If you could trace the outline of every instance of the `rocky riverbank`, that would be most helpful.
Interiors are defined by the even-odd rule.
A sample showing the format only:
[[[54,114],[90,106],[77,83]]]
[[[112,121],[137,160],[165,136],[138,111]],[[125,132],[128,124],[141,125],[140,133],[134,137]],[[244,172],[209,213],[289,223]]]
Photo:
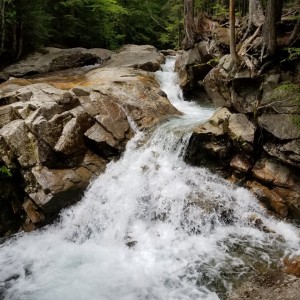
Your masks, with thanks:
[[[20,229],[30,231],[47,222],[58,213],[60,209],[78,200],[82,195],[92,178],[103,172],[107,163],[119,157],[123,151],[128,140],[135,134],[130,125],[131,119],[142,130],[152,127],[171,115],[179,114],[160,89],[152,72],[158,70],[165,57],[152,46],[137,46],[131,45],[123,47],[118,53],[110,53],[94,49],[92,53],[95,60],[95,53],[100,54],[96,63],[103,63],[92,68],[74,69],[58,72],[57,70],[68,67],[68,61],[78,49],[69,51],[65,58],[59,50],[51,50],[55,55],[49,56],[49,52],[34,54],[26,60],[5,69],[1,74],[7,77],[41,73],[52,71],[57,72],[23,78],[11,78],[0,85],[0,163],[1,171],[0,228],[0,236],[8,235]],[[81,51],[78,60],[87,61],[92,51]],[[58,60],[65,63],[64,67],[56,68]],[[79,66],[72,63],[70,67]],[[82,57],[87,53],[86,60]]]
[[[183,53],[177,60],[177,69],[180,79],[180,83],[184,90],[198,90],[214,103],[218,109],[208,122],[194,129],[186,154],[186,161],[194,165],[206,166],[216,171],[229,180],[246,187],[253,191],[267,208],[274,213],[283,218],[287,217],[299,223],[300,217],[300,130],[299,122],[300,118],[300,61],[295,61],[292,65],[288,63],[269,68],[262,75],[244,65],[233,71],[230,55],[219,56],[218,65],[212,66],[211,62],[216,54],[210,51],[210,42],[201,42],[192,49]]]
[[[180,84],[186,94],[195,94],[200,101],[211,101],[218,108],[210,120],[194,129],[186,153],[185,160],[192,165],[205,166],[237,185],[246,187],[254,193],[271,214],[283,219],[300,224],[300,90],[300,61],[286,62],[271,65],[261,72],[250,68],[245,64],[240,65],[238,69],[233,70],[230,55],[223,55],[213,47],[213,43],[202,41],[193,48],[182,53],[177,60],[176,67],[180,80]],[[277,270],[266,270],[249,279],[240,286],[235,287],[227,300],[244,299],[279,299],[296,300],[299,296],[299,257],[286,258],[278,262]],[[262,230],[267,230],[258,218],[254,225]]]

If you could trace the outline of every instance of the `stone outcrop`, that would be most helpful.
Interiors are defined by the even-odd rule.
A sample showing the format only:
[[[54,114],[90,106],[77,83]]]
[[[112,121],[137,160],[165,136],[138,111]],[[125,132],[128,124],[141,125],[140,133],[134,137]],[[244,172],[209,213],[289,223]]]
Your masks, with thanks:
[[[164,62],[165,58],[163,54],[158,53],[155,47],[148,45],[136,46],[138,45],[125,45],[120,49],[118,53],[112,54],[111,59],[106,63],[106,67],[120,67],[120,66],[137,68],[143,70],[147,71],[154,72],[160,69],[160,65]]]
[[[235,67],[229,54],[217,57],[218,63],[198,82],[202,85],[216,107],[220,107],[209,121],[194,129],[186,154],[186,159],[189,163],[197,165],[204,165],[220,173],[228,179],[251,189],[265,204],[269,208],[282,217],[289,217],[300,222],[300,174],[299,170],[300,164],[300,103],[299,99],[300,87],[299,64],[289,65],[288,69],[279,65],[259,72],[255,68],[251,68],[246,60]],[[183,84],[189,83],[194,80],[193,73],[186,70],[192,70],[202,62],[199,55],[198,44],[193,49],[182,53],[177,70]]]
[[[130,124],[135,123],[137,129],[144,130],[157,124],[170,115],[179,114],[162,92],[153,74],[143,69],[155,70],[164,59],[152,46],[136,46],[130,45],[113,56],[112,60],[103,67],[87,71],[79,80],[69,81],[68,89],[57,88],[58,82],[44,76],[37,79],[31,79],[19,85],[15,84],[13,89],[6,90],[9,81],[0,85],[1,92],[0,97],[0,165],[11,170],[13,177],[10,184],[21,191],[18,198],[10,197],[11,193],[1,200],[7,214],[15,218],[13,230],[20,226],[29,231],[46,222],[62,208],[78,200],[92,178],[103,172],[108,162],[119,157],[125,148],[127,141],[135,134]],[[9,234],[9,227],[4,216],[0,218],[0,235]],[[136,55],[138,58],[134,66],[130,63]]]
[[[232,181],[248,188],[264,203],[266,207],[274,212],[281,217],[288,217],[300,222],[300,177],[297,145],[299,140],[290,138],[288,143],[284,138],[282,144],[275,145],[273,141],[276,136],[271,134],[271,132],[265,133],[254,118],[245,114],[231,112],[226,108],[218,108],[210,120],[194,129],[186,154],[186,160],[190,163],[196,165],[204,165],[217,172]],[[271,125],[275,127],[281,126],[279,122]],[[289,132],[293,135],[293,130]]]
[[[182,89],[184,93],[195,92],[195,90],[201,90],[202,88],[201,82],[212,68],[214,64],[213,59],[213,55],[209,51],[210,46],[208,42],[202,41],[193,48],[187,51],[183,51],[178,57],[175,65],[175,69],[178,74],[179,78],[179,84]],[[205,96],[202,92],[202,97]]]
[[[66,49],[62,49],[51,47],[46,47],[41,50],[30,55],[25,59],[20,61],[5,68],[0,74],[0,79],[6,80],[10,77],[21,77],[30,75],[39,74],[60,70],[84,66],[85,65],[101,64],[109,59],[112,53],[110,50],[97,48],[93,49],[78,48]]]

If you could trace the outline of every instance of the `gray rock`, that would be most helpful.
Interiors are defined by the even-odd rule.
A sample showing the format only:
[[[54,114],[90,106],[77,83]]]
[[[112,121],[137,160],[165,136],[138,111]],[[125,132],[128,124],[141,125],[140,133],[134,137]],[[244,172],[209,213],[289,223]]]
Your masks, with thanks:
[[[47,47],[41,52],[36,52],[25,59],[18,62],[5,68],[0,74],[0,78],[4,78],[7,79],[12,76],[15,77],[21,77],[27,75],[40,74],[58,70],[62,70],[86,65],[91,64],[100,63],[107,60],[111,56],[112,52],[110,50],[102,49],[86,49],[82,48],[64,49],[60,49],[51,47]]]
[[[23,168],[27,168],[36,164],[40,160],[39,153],[39,149],[36,138],[30,132],[28,128],[23,120],[15,120],[0,129],[0,136],[2,136],[8,146],[11,150],[11,160],[17,158],[18,161]]]
[[[217,127],[218,127],[224,123],[225,121],[227,122],[229,118],[232,114],[226,107],[222,107],[224,108],[219,108],[215,111],[213,115],[209,120],[208,122],[213,125]]]
[[[155,47],[148,45],[125,45],[117,52],[119,53],[112,54],[110,60],[104,65],[107,67],[131,67],[136,68],[147,71],[154,72],[160,69],[160,65],[164,62],[165,59],[163,55],[159,53]]]
[[[254,182],[249,182],[247,183],[247,187],[262,201],[267,204],[267,206],[271,208],[274,211],[281,217],[287,217],[288,213],[288,208],[287,204],[282,197],[277,194],[277,193],[263,185],[257,182],[253,181]]]
[[[251,143],[254,141],[254,135],[256,127],[247,117],[245,114],[232,114],[229,119],[229,127],[228,125],[229,132],[233,140],[237,139],[238,140],[245,141]]]
[[[235,78],[232,80],[231,93],[231,100],[232,106],[235,111],[242,113],[253,113],[257,109],[261,93],[260,88],[261,83],[258,79],[248,78]]]
[[[215,106],[218,107],[231,107],[231,96],[229,88],[227,84],[231,79],[228,72],[223,69],[224,68],[219,67],[215,67],[207,74],[203,81],[203,85],[207,93],[212,100]]]
[[[294,123],[293,119],[293,115],[287,114],[264,114],[258,118],[258,124],[270,133],[281,140],[298,139],[300,138],[300,131],[296,124]]]
[[[184,90],[188,90],[194,83],[204,79],[207,74],[213,67],[206,63],[213,58],[208,52],[208,42],[202,41],[193,48],[187,51],[183,51],[178,57],[175,64],[175,70],[178,74],[179,78],[179,83],[180,87]]]
[[[277,158],[282,161],[288,164],[298,167],[300,167],[300,140],[298,139],[297,139],[290,142],[284,144],[266,143],[263,147],[266,152],[270,155]]]

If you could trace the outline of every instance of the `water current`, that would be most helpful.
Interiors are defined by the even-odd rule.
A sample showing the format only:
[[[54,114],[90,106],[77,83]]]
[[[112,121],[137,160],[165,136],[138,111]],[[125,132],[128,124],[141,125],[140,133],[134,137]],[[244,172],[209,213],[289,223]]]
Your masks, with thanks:
[[[155,74],[171,102],[185,115],[171,118],[150,133],[136,132],[135,136],[129,143],[121,159],[108,165],[106,172],[92,182],[80,202],[62,212],[58,222],[33,233],[19,234],[2,244],[0,250],[0,299],[11,300],[149,300],[224,299],[235,284],[263,269],[276,265],[281,257],[299,249],[299,232],[293,226],[268,216],[254,196],[244,189],[232,185],[205,169],[189,166],[182,159],[193,127],[209,118],[214,109],[200,107],[193,103],[184,101],[173,70],[175,58],[169,58],[161,71]],[[256,227],[254,220],[259,220],[268,230]]]

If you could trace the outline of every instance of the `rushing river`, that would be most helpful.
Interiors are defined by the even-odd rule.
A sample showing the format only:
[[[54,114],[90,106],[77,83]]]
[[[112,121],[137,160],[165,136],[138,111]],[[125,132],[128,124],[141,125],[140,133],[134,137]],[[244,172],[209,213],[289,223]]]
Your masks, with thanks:
[[[184,102],[173,70],[174,58],[169,58],[161,71],[157,72],[157,77],[174,106],[185,114],[181,117],[172,118],[148,134],[136,131],[135,137],[128,143],[126,151],[120,160],[109,164],[105,173],[101,175],[92,183],[79,203],[63,211],[58,222],[43,229],[29,234],[19,234],[0,246],[0,299],[23,300],[150,300],[225,299],[233,284],[252,274],[277,263],[281,256],[299,250],[299,234],[296,228],[270,217],[252,195],[244,189],[235,187],[205,169],[186,165],[183,158],[192,127],[208,119],[213,113],[212,109],[200,107],[193,103]],[[262,230],[253,225],[258,218],[268,230]]]

